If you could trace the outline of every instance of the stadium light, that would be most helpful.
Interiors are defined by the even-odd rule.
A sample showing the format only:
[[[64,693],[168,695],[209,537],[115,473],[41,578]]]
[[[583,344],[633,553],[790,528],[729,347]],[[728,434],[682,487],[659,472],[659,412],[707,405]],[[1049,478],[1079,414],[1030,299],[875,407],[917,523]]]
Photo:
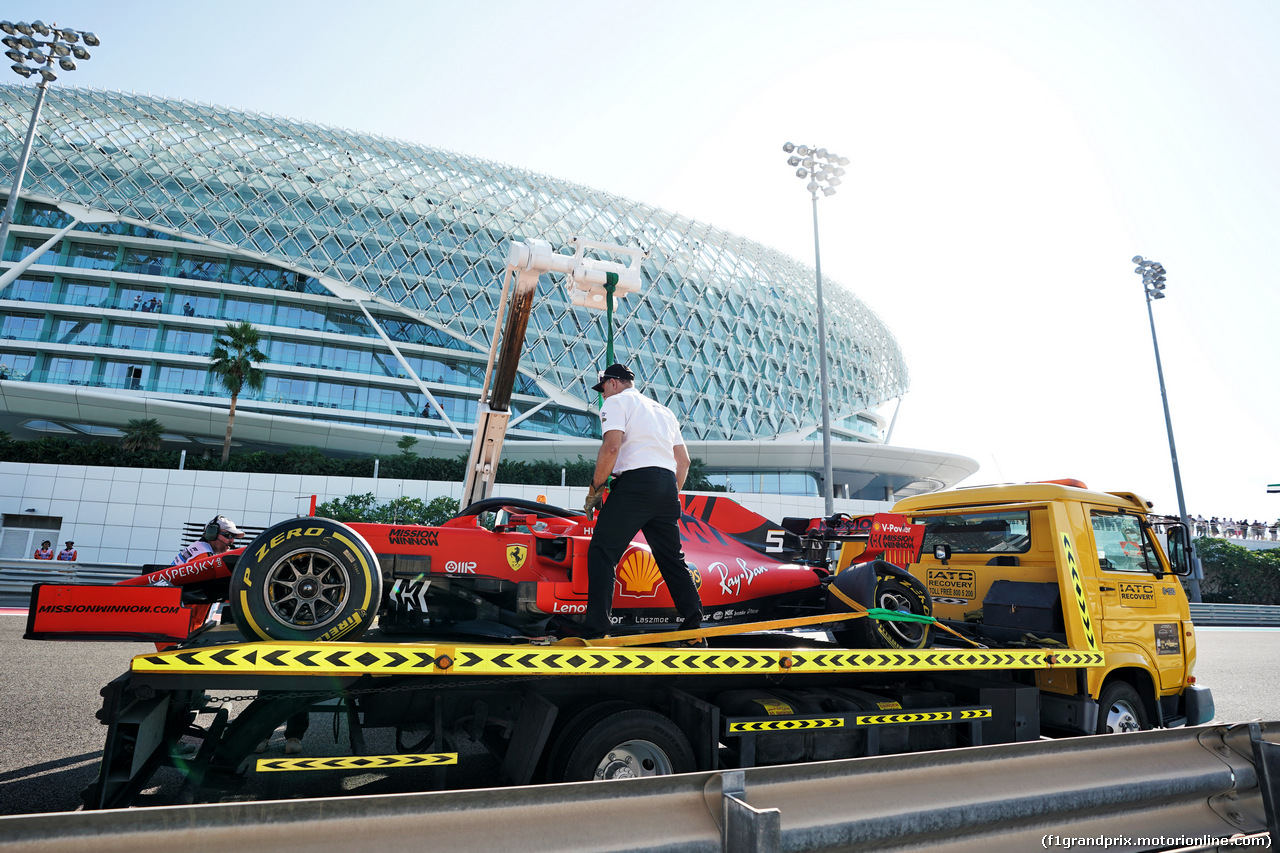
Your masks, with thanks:
[[[1132,257],[1136,273],[1142,275],[1151,331],[1172,464],[1180,520],[1187,527],[1189,543],[1193,541],[1190,535],[1192,528],[1186,509],[1175,442],[1151,304],[1155,300],[1165,298],[1166,272],[1160,263],[1145,259],[1141,255]],[[1191,602],[1201,602],[1200,578],[1203,572],[1192,542],[1192,559],[1193,569],[1188,581]]]
[[[850,161],[823,148],[816,149],[803,145],[798,146],[789,142],[783,145],[783,151],[789,155],[787,162],[790,167],[800,166],[794,172],[799,179],[809,179],[805,189],[811,194],[813,214],[815,254],[817,318],[819,353],[819,372],[821,397],[823,454],[823,490],[825,514],[829,516],[834,513],[834,488],[831,455],[830,399],[826,347],[825,319],[821,272],[817,204],[820,192],[824,198],[834,195],[847,166]]]
[[[14,62],[10,69],[26,79],[38,75],[36,99],[15,175],[15,180],[0,222],[0,253],[4,251],[24,177],[48,83],[57,79],[58,73],[52,69],[55,61],[60,69],[69,72],[77,69],[75,59],[86,60],[90,58],[89,52],[76,43],[80,41],[89,46],[98,46],[100,42],[94,33],[46,25],[41,21],[12,23],[6,20],[0,22],[0,30],[5,34],[2,41],[7,50],[5,55]]]

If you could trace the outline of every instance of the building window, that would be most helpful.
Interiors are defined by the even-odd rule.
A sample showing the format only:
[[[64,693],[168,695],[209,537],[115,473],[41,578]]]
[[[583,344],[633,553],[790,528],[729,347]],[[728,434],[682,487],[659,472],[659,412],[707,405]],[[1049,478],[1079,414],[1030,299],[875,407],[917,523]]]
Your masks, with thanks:
[[[7,340],[21,340],[34,341],[38,339],[41,327],[43,323],[43,318],[39,316],[14,314],[4,316],[0,324],[0,337]]]
[[[272,304],[266,301],[227,297],[225,301],[223,312],[223,318],[234,321],[246,321],[256,325],[266,325],[271,323],[272,313]]]
[[[20,261],[32,254],[35,250],[45,242],[47,238],[17,237],[13,240],[13,249],[5,253],[4,260],[9,261]],[[58,265],[58,252],[56,248],[45,251],[33,264]]]
[[[93,359],[57,357],[49,359],[48,368],[48,381],[55,383],[84,385],[89,383],[92,371]]]
[[[0,351],[0,379],[15,380],[24,380],[28,378],[35,365],[36,359],[34,355]]]
[[[175,328],[165,330],[163,351],[171,353],[195,355],[208,355],[212,349],[213,341],[212,333]]]
[[[203,256],[194,256],[178,255],[178,278],[188,278],[207,281],[222,281],[226,268],[225,260],[218,258]]]
[[[95,307],[105,307],[109,290],[106,285],[64,278],[62,282],[63,293],[62,304]]]
[[[72,242],[68,252],[68,265],[76,268],[89,269],[110,270],[114,269],[117,259],[117,248],[113,246],[77,243]]]
[[[102,381],[106,386],[133,390],[143,390],[149,369],[148,365],[135,363],[107,361],[102,365]]]
[[[169,254],[145,249],[135,249],[125,248],[122,259],[121,271],[139,274],[144,274],[158,276],[164,275],[169,258]]]
[[[159,392],[176,394],[197,395],[203,394],[208,373],[203,369],[169,366],[164,366],[159,369],[155,391]]]
[[[125,348],[141,350],[150,350],[154,348],[157,329],[153,326],[147,326],[123,323],[113,323],[110,328],[109,345],[118,348]]]
[[[118,291],[115,307],[121,310],[130,310],[145,313],[161,313],[165,310],[164,295],[163,291],[152,290],[130,286],[121,286]]]
[[[101,328],[101,321],[74,318],[60,317],[55,319],[50,336],[50,342],[63,345],[80,345],[89,346],[97,344]]]
[[[204,318],[216,318],[219,313],[219,297],[186,291],[175,291],[172,298],[173,313],[179,313],[184,316],[192,316]]]

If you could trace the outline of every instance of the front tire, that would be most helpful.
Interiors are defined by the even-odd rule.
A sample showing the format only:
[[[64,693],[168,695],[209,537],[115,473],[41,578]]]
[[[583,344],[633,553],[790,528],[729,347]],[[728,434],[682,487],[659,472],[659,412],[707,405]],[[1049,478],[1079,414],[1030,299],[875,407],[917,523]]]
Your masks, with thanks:
[[[1097,728],[1097,734],[1119,733],[1147,730],[1152,727],[1147,718],[1146,708],[1137,690],[1129,683],[1122,681],[1113,681],[1105,685],[1100,695]]]
[[[350,527],[329,519],[308,517],[284,521],[265,530],[242,554],[231,579],[230,602],[237,626],[247,637],[268,640],[313,641],[354,640],[369,627],[381,604],[382,580],[376,556],[365,540]]]

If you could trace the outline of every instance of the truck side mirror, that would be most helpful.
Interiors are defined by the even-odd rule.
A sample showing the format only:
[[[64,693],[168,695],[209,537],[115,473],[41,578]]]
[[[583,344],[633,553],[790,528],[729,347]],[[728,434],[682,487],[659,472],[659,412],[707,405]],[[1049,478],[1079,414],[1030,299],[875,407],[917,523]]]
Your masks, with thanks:
[[[934,546],[934,555],[937,560],[943,564],[947,565],[952,552],[950,546],[944,543],[939,543]]]
[[[1177,576],[1187,576],[1191,574],[1191,558],[1190,535],[1186,526],[1180,523],[1168,525],[1167,530],[1168,557],[1172,573]]]

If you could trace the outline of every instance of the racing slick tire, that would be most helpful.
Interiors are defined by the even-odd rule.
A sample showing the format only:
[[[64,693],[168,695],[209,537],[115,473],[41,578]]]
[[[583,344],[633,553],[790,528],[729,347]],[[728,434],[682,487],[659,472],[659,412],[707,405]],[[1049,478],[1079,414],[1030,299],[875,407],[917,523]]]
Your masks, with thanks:
[[[382,580],[377,557],[366,541],[352,529],[329,518],[303,517],[279,523],[265,530],[246,548],[236,565],[230,584],[230,603],[237,626],[246,637],[268,640],[329,641],[357,639],[371,624],[381,604]]]
[[[567,782],[622,779],[690,772],[695,769],[695,759],[689,741],[675,723],[659,712],[622,701],[606,701],[588,708],[572,719],[557,739],[548,761],[548,779],[553,782]]]
[[[833,578],[832,585],[847,597],[866,607],[910,613],[919,616],[932,616],[932,599],[927,589],[919,580],[892,564],[878,560],[848,569]],[[928,648],[932,642],[934,629],[931,623],[862,617],[836,624],[832,631],[835,641],[847,648],[897,649],[914,650]],[[852,608],[828,591],[827,612],[848,612]]]

